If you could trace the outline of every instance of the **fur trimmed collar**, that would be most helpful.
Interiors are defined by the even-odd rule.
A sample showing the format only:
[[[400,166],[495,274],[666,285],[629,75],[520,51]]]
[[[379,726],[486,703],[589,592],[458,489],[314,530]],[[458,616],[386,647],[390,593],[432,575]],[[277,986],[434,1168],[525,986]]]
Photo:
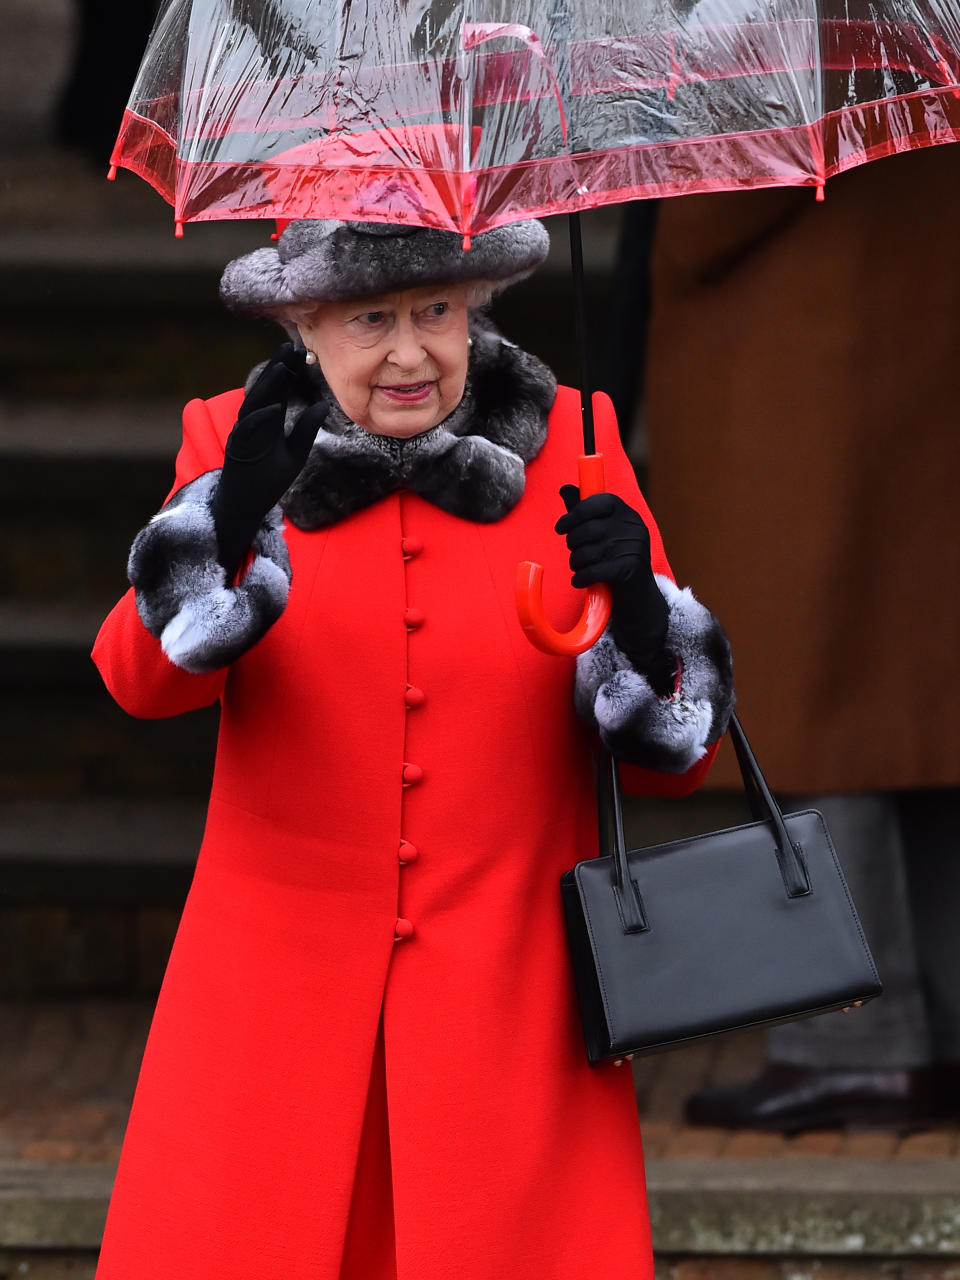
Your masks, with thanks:
[[[472,342],[465,395],[456,409],[440,424],[406,441],[375,435],[352,423],[335,402],[317,365],[306,368],[317,398],[325,394],[333,408],[318,435],[304,468],[280,502],[286,516],[298,528],[312,531],[332,524],[402,488],[408,488],[445,511],[469,520],[488,523],[501,519],[517,504],[524,490],[526,464],[538,454],[546,437],[547,419],[556,395],[556,379],[542,362],[505,340],[487,317],[475,311],[470,320]],[[307,404],[306,398],[289,400],[287,430]],[[248,387],[262,367],[251,372]]]

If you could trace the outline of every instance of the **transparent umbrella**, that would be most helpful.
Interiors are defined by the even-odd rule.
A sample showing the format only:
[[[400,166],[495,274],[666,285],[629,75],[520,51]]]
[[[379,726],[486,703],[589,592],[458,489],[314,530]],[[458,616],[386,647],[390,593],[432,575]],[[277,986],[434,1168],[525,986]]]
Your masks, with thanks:
[[[171,202],[177,222],[222,218],[350,217],[438,226],[468,235],[519,218],[579,210],[635,198],[787,184],[821,187],[830,176],[869,159],[960,137],[960,10],[954,0],[460,0],[170,0],[156,22],[111,161],[141,174]]]
[[[569,212],[581,353],[585,348],[578,211],[633,199],[780,185],[811,185],[820,197],[830,175],[897,151],[960,140],[960,9],[953,0],[426,0],[170,0],[158,16],[110,161],[140,174],[172,204],[178,234],[187,221],[247,218],[334,218],[432,226],[460,233],[467,250],[473,234],[522,218]],[[531,641],[550,652],[579,652],[594,642],[610,614],[607,588],[591,588],[575,631],[559,635],[543,617],[539,566],[525,562],[518,572],[518,610]],[[595,450],[589,379],[583,359],[584,451],[579,472],[583,496],[603,487],[602,462]]]

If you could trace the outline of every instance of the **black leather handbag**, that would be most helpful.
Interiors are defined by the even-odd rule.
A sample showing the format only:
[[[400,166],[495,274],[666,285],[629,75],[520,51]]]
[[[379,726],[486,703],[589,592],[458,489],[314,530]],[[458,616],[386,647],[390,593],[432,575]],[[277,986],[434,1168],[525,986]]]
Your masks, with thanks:
[[[580,862],[561,877],[561,891],[587,1053],[591,1065],[658,1051],[722,1032],[777,1023],[860,1004],[882,993],[881,984],[822,816],[814,810],[783,816],[767,785],[736,716],[729,729],[755,822],[630,852],[625,851],[621,795],[616,762],[601,763],[600,812],[600,856]],[[612,799],[612,851],[609,812]]]

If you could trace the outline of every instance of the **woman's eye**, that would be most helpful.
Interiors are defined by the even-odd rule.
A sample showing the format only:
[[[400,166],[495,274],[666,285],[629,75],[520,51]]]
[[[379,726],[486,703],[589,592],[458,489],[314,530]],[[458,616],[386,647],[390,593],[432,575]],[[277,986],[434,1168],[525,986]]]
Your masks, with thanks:
[[[360,316],[359,319],[364,323],[370,325],[379,325],[383,320],[386,314],[382,311],[371,311]]]
[[[428,307],[427,314],[433,317],[439,317],[444,315],[449,309],[449,304],[446,302],[437,302]]]

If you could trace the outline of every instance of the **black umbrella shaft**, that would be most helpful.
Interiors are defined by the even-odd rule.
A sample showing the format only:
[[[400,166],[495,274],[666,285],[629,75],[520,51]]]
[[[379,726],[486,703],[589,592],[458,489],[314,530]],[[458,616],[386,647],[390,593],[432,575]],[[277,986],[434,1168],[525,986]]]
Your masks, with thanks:
[[[568,214],[572,269],[574,288],[574,303],[577,345],[580,364],[580,375],[584,452],[588,454],[596,453],[596,448],[588,349],[584,274],[581,229],[579,211]]]

